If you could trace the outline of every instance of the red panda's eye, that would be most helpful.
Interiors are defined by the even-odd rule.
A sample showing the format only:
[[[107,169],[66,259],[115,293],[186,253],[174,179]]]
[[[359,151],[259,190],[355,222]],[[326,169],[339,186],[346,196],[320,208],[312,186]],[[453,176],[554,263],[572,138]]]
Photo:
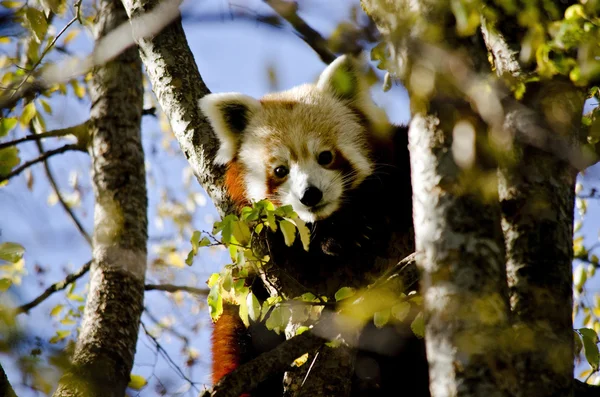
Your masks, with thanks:
[[[279,178],[284,178],[289,172],[288,168],[284,166],[279,166],[274,169],[274,171],[275,175]]]
[[[333,160],[333,153],[330,151],[324,151],[318,154],[318,164],[325,166],[325,165],[329,165]]]

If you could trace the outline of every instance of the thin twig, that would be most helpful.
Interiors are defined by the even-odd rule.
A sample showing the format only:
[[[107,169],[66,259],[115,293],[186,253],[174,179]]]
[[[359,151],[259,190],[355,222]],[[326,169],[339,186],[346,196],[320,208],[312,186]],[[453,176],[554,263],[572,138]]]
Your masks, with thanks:
[[[297,13],[297,4],[281,0],[264,0],[274,11],[291,24],[298,34],[318,55],[324,63],[329,64],[336,59],[336,55],[329,49],[327,41],[323,36],[304,21]]]
[[[54,45],[59,38],[72,24],[78,20],[77,15],[68,22],[54,38],[46,47],[37,62],[33,65],[31,69],[15,89],[11,98],[13,97],[15,93],[19,91],[23,85],[35,71],[36,69],[41,63],[49,51]]]
[[[197,391],[199,391],[197,386],[197,382],[193,381],[188,377],[184,373],[158,341],[147,329],[144,322],[139,322],[147,337],[150,338],[161,355],[166,359],[169,364],[179,375],[181,377],[186,381]]]
[[[182,334],[172,327],[170,327],[164,324],[162,324],[160,320],[149,311],[147,307],[144,307],[144,311],[145,313],[151,321],[155,323],[158,327],[167,331],[179,339],[187,346],[189,345],[189,340],[186,336]]]
[[[20,173],[31,166],[44,161],[50,157],[55,155],[64,153],[68,151],[81,151],[80,145],[76,144],[68,144],[59,148],[49,151],[45,152],[38,157],[34,159],[24,163],[20,166],[16,168],[11,172],[5,175],[0,175],[0,182],[2,182],[20,174]]]
[[[208,295],[209,291],[208,289],[205,289],[188,286],[181,286],[169,284],[148,284],[144,286],[146,291],[159,290],[157,291],[175,292],[182,291],[187,292],[193,294],[205,296]]]
[[[92,246],[92,239],[83,226],[71,208],[67,203],[61,193],[55,178],[51,170],[48,161],[44,160],[43,164],[45,172],[49,182],[53,189],[54,193],[55,193],[60,204],[70,217],[81,234],[90,246]],[[35,141],[40,155],[46,153],[42,143],[39,139]],[[32,123],[30,126],[31,135],[35,135],[35,128]],[[77,128],[83,126],[87,129],[87,122],[73,128]]]
[[[61,137],[72,134],[75,135],[74,132],[82,126],[86,124],[84,123],[79,125],[62,129],[58,129],[45,132],[37,134],[28,135],[24,137],[19,138],[12,141],[0,143],[0,149],[5,149],[3,148],[14,146],[21,143],[29,141],[40,140],[45,138],[56,137]]]
[[[50,286],[40,295],[29,303],[19,306],[16,310],[16,314],[27,313],[33,308],[37,306],[54,293],[65,289],[72,283],[80,278],[89,271],[92,261],[90,260],[77,271],[74,273],[70,274],[63,280],[59,282],[55,283]]]

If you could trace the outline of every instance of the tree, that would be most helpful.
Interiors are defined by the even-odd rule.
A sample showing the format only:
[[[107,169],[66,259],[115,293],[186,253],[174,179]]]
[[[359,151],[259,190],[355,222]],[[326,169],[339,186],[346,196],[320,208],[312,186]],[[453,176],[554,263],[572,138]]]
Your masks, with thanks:
[[[572,358],[582,351],[591,368],[585,381],[597,380],[598,359],[596,306],[582,298],[598,261],[593,249],[578,236],[572,246],[576,174],[596,163],[598,126],[595,108],[581,118],[585,99],[598,97],[598,4],[594,1],[563,3],[382,1],[362,0],[362,5],[382,36],[374,35],[374,27],[342,24],[327,41],[300,17],[295,6],[284,1],[265,1],[328,63],[336,57],[332,53],[354,52],[362,43],[379,41],[370,54],[388,74],[384,81],[401,80],[411,98],[410,142],[417,254],[401,264],[416,264],[420,272],[432,395],[571,395],[593,395],[598,390],[573,381]],[[117,35],[118,50],[111,49],[99,39],[94,55],[80,65],[78,73],[98,66],[89,83],[93,105],[90,121],[67,130],[43,131],[42,119],[32,100],[65,81],[49,64],[39,75],[36,69],[57,40],[46,36],[48,27],[64,2],[41,10],[29,4],[16,12],[30,30],[22,71],[5,78],[14,88],[0,98],[3,110],[21,106],[19,121],[37,133],[2,144],[0,173],[4,181],[57,154],[86,148],[91,153],[96,204],[92,276],[81,331],[56,395],[97,395],[101,386],[114,385],[113,395],[123,395],[131,369],[142,296],[146,236],[144,171],[139,142],[139,123],[142,113],[139,61],[133,49],[129,38]],[[215,140],[196,102],[209,92],[198,71],[173,4],[153,1],[123,1],[152,88],[196,177],[223,215],[232,211],[222,184],[223,169],[214,166]],[[273,352],[243,366],[216,387],[212,395],[237,395],[248,388],[248,373],[260,377],[287,368],[291,360],[323,345],[319,327],[328,327],[323,319],[314,329],[291,338]],[[335,371],[313,371],[300,392],[316,395],[325,382],[332,386],[328,395],[347,395],[347,379],[352,368],[352,350],[340,347],[328,350],[314,364]],[[19,165],[17,142],[67,135],[77,136],[77,142],[41,154],[39,158]],[[117,1],[102,0],[99,10],[99,37],[104,36],[125,18]],[[573,344],[571,261],[587,263],[576,268],[576,312],[584,315]],[[20,245],[3,242],[1,259],[17,264],[23,255]],[[191,239],[195,250],[204,245],[230,244],[195,233]],[[580,185],[579,211],[585,213],[585,198],[596,198],[596,189]],[[87,265],[45,295],[67,286],[91,267]],[[415,274],[398,265],[390,270],[407,280]],[[4,118],[0,137],[13,128],[17,120]],[[180,286],[146,285],[146,289],[180,290]],[[281,19],[254,18],[278,26]],[[72,23],[81,19],[79,1]],[[339,281],[342,288],[356,275],[351,275]],[[74,214],[56,188],[60,202]],[[132,376],[131,386],[139,387],[140,379]],[[46,40],[47,46],[40,56],[39,43]],[[15,278],[4,277],[5,290]],[[37,302],[18,309],[28,312]],[[113,32],[129,30],[126,23]],[[290,387],[300,383],[292,377]]]

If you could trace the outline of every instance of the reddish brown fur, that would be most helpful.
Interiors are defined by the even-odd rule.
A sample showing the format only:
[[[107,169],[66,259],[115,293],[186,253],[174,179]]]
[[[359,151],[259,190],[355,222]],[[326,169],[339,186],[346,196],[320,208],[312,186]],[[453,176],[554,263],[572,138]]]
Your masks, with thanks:
[[[215,384],[239,366],[241,355],[239,343],[240,334],[246,331],[245,327],[241,320],[237,311],[237,306],[224,305],[222,314],[218,321],[214,324],[214,329],[212,335],[212,378],[213,384]],[[249,394],[244,394],[239,397],[249,397]]]
[[[246,197],[246,190],[244,184],[244,176],[245,170],[242,164],[236,159],[234,159],[228,164],[225,176],[225,185],[232,200],[238,208],[249,205],[249,201]]]

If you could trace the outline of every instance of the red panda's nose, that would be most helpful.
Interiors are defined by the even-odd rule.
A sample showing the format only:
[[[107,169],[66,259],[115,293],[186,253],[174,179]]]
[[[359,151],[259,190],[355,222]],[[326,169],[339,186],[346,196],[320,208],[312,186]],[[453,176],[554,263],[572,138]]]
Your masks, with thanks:
[[[303,204],[308,207],[312,207],[317,205],[321,201],[323,194],[319,189],[313,186],[309,186],[305,191],[300,201]]]

